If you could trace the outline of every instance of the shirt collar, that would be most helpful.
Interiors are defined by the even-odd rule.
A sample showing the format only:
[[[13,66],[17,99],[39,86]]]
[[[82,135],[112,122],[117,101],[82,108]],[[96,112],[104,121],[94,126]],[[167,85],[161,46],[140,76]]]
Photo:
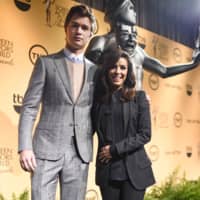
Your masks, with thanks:
[[[65,48],[64,51],[64,53],[67,59],[74,63],[81,64],[83,63],[84,54],[82,53],[78,55],[75,54],[70,51],[69,49]]]

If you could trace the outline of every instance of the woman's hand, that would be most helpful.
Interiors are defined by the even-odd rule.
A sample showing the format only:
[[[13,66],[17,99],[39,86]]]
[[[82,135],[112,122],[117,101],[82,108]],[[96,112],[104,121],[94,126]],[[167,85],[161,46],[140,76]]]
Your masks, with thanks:
[[[99,160],[103,163],[108,163],[112,157],[110,151],[110,145],[105,145],[107,146],[102,147],[100,151],[98,156]]]

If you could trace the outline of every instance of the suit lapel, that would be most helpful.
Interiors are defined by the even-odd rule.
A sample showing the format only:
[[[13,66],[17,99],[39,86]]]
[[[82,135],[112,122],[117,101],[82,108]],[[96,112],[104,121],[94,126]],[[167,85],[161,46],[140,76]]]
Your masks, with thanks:
[[[73,102],[72,92],[72,88],[70,80],[69,73],[67,68],[65,59],[63,51],[61,51],[58,55],[58,57],[54,60],[55,62],[58,73],[62,81],[67,93],[68,93],[68,97],[69,96],[71,101]]]
[[[84,95],[84,91],[86,90],[87,84],[87,80],[89,68],[89,64],[87,63],[85,59],[84,60],[84,75],[82,87],[79,95],[76,102],[78,103],[80,99],[81,101],[82,96]]]

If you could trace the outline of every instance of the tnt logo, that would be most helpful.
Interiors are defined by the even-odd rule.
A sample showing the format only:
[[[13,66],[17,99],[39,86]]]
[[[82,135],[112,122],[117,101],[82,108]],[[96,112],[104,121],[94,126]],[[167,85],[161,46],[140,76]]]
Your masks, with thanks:
[[[158,76],[154,74],[150,74],[148,81],[149,85],[149,87],[153,90],[157,90],[159,87],[159,80]]]
[[[39,44],[36,44],[32,46],[31,47],[29,51],[29,58],[32,64],[36,64],[35,63],[38,57],[45,55],[48,55],[48,52],[45,47]]]

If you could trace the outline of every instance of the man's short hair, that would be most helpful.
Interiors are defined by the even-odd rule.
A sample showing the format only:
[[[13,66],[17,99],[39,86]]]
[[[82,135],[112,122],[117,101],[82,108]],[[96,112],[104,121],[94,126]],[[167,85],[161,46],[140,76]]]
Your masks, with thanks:
[[[97,27],[96,25],[96,21],[95,17],[92,12],[91,8],[83,4],[79,5],[78,5],[71,7],[71,8],[68,13],[65,20],[64,27],[67,27],[71,19],[74,15],[77,15],[81,17],[88,17],[91,23],[91,29],[92,33],[95,33]]]

